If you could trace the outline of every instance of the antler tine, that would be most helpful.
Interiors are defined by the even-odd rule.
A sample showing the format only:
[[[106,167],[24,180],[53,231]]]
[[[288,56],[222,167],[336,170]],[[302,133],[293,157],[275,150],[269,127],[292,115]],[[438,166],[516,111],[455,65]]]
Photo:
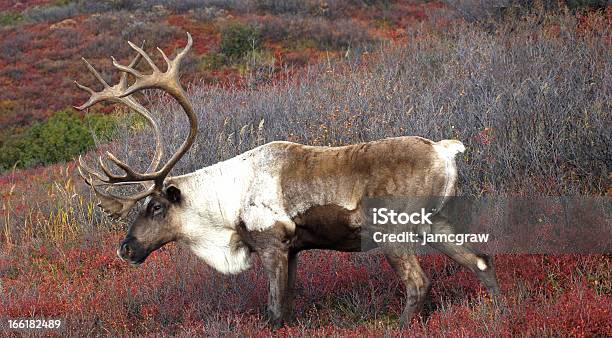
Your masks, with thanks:
[[[129,165],[115,157],[112,153],[108,152],[106,152],[106,156],[120,168],[124,170],[127,174],[123,176],[114,176],[120,179],[127,180],[131,178],[137,178],[141,175],[137,173],[133,171],[133,170]]]
[[[187,44],[183,50],[177,54],[177,55],[173,61],[173,66],[177,67],[177,71],[178,71],[178,67],[182,61],[183,59],[191,49],[191,48],[193,44],[193,40],[190,34],[188,32],[187,34],[188,40]]]
[[[83,60],[87,67],[90,71],[96,78],[99,82],[103,84],[104,88],[108,88],[110,87],[108,84],[94,67],[83,57],[81,59]]]
[[[122,183],[141,184],[145,181],[151,181],[142,179],[143,175],[134,171],[129,165],[122,161],[118,159],[111,153],[107,151],[106,157],[120,168],[125,171],[125,175],[117,175],[113,173],[105,162],[102,156],[98,156],[98,162],[100,167],[107,177],[108,178],[101,178],[100,180],[105,183],[110,184],[120,184]],[[154,162],[158,162],[157,158],[158,156],[156,154],[155,159],[151,164],[150,167],[154,166]],[[148,184],[143,186],[148,187]]]
[[[83,90],[88,92],[90,94],[95,94],[95,91],[90,88],[86,86],[82,85],[76,81],[73,81],[76,85],[79,88]]]
[[[82,172],[81,167],[78,167],[79,174],[88,185],[93,189],[96,196],[100,201],[99,205],[109,217],[117,219],[120,218],[124,218],[135,204],[141,199],[151,194],[155,190],[155,186],[151,185],[144,190],[136,194],[126,197],[109,194],[98,189],[97,187],[101,185],[100,183],[94,183],[91,176],[87,176]]]
[[[76,81],[74,82],[78,88],[87,92],[91,95],[87,102],[80,106],[73,107],[78,110],[83,110],[104,99],[104,92],[110,91],[111,87],[108,84],[99,73],[85,58],[81,58],[84,62],[89,70],[103,86],[104,90],[100,92],[96,92],[90,88],[86,86],[82,85]]]
[[[79,106],[74,106],[72,107],[80,111],[85,109],[91,106],[97,102],[97,93],[89,87],[82,85],[76,81],[74,81],[75,84],[78,88],[87,92],[90,94],[90,97],[83,105]]]
[[[154,72],[158,72],[160,71],[158,68],[149,56],[145,51],[134,44],[130,41],[128,41],[128,43],[134,50],[138,52],[138,54],[142,56],[147,62]],[[128,66],[131,68],[132,66],[133,65]]]
[[[128,73],[132,75],[138,79],[143,77],[144,75],[142,74],[138,71],[131,67],[125,66],[118,63],[114,56],[111,56],[111,58],[113,66],[124,72]]]
[[[83,161],[82,156],[79,156],[77,169],[81,177],[85,180],[89,177],[90,181],[92,176],[99,182],[95,183],[96,186],[109,185],[130,185],[139,184],[144,186],[146,189],[150,185],[146,185],[141,182],[110,182],[110,180],[102,174],[98,172],[91,168]],[[86,174],[83,173],[84,170]]]
[[[107,179],[103,180],[104,182],[109,183],[116,183],[127,177],[123,176],[115,175],[106,164],[102,156],[98,156],[98,163],[100,167],[107,177]]]
[[[122,72],[118,85],[123,89],[127,88],[127,77],[128,73]],[[142,56],[138,53],[131,62],[130,61],[129,67],[133,67],[138,64]],[[143,41],[140,48],[144,48],[145,41],[143,39]]]
[[[168,70],[171,66],[171,61],[163,51],[161,48],[157,47],[156,48],[162,56],[165,62],[166,62],[167,68]]]
[[[77,168],[82,177],[85,179],[85,178],[82,173],[82,169],[86,171],[90,176],[93,175],[97,179],[102,182],[105,182],[106,178],[100,173],[87,166],[80,155],[79,154],[78,164]]]
[[[122,98],[118,96],[126,87],[127,81],[122,79],[118,84],[112,87],[107,83],[96,69],[84,58],[82,58],[87,67],[97,80],[103,85],[104,89],[100,92],[96,92],[90,88],[75,81],[74,82],[78,88],[89,93],[90,97],[87,102],[80,106],[73,107],[78,110],[83,110],[91,106],[96,103],[106,100],[110,100],[114,102],[121,102]],[[135,65],[139,60],[139,55],[132,61],[131,65]]]

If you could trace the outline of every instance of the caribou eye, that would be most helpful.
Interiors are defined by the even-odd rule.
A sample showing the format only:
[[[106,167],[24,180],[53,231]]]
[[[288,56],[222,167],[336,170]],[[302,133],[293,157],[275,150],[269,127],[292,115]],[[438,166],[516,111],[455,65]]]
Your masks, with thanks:
[[[156,204],[151,207],[152,214],[153,216],[157,215],[161,212],[162,206],[161,204]]]

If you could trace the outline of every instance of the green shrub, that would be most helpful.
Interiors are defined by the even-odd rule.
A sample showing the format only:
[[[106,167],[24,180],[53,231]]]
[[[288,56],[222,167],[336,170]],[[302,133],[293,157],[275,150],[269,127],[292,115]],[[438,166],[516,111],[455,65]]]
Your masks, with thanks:
[[[200,62],[201,67],[205,70],[217,70],[221,68],[227,64],[227,59],[225,55],[217,52],[212,51],[203,55]]]
[[[112,137],[112,133],[115,128],[116,122],[114,117],[100,114],[92,114],[83,119],[73,112],[69,111],[59,111],[45,122],[36,122],[20,134],[6,140],[0,148],[0,169],[6,170],[15,165],[20,168],[43,164],[44,165],[57,162],[71,160],[75,155],[90,149],[95,145],[92,132],[102,141],[107,141]]]
[[[95,134],[99,142],[103,143],[108,142],[114,137],[118,121],[116,116],[101,114],[87,114],[84,119],[85,125],[91,133]]]
[[[260,45],[259,33],[254,27],[236,22],[234,22],[227,25],[221,29],[220,53],[233,60],[239,59],[246,55],[248,52],[259,49]]]
[[[269,69],[273,69],[276,60],[272,52],[268,50],[255,50],[251,51],[244,56],[244,63],[238,65],[238,70],[242,75],[246,75],[254,71],[257,72],[263,70]]]
[[[21,13],[8,11],[3,11],[5,12],[0,12],[0,26],[7,26],[19,23],[23,20],[23,17]]]

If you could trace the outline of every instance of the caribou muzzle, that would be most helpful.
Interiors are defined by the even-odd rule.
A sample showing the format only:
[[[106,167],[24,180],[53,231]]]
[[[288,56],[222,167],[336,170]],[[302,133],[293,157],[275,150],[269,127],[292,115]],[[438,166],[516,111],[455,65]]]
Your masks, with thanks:
[[[117,255],[123,260],[130,263],[132,265],[137,266],[143,263],[150,253],[151,251],[143,247],[135,238],[131,237],[126,237],[120,244],[117,250]]]

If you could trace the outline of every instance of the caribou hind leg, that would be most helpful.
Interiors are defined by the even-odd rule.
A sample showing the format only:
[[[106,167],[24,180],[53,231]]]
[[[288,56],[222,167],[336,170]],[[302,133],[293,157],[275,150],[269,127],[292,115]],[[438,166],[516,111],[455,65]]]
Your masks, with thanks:
[[[489,256],[479,253],[467,244],[459,245],[448,242],[428,242],[429,245],[445,254],[456,262],[474,272],[478,278],[486,287],[489,293],[493,296],[498,296],[500,292],[492,259]],[[449,234],[454,233],[454,226],[443,217],[438,217],[431,226],[431,232],[437,234]]]
[[[399,248],[396,247],[392,248],[383,248],[386,259],[405,285],[406,294],[405,307],[400,318],[400,327],[407,327],[411,319],[421,311],[430,288],[430,283],[426,275],[423,271],[415,255],[407,250],[403,250]]]

